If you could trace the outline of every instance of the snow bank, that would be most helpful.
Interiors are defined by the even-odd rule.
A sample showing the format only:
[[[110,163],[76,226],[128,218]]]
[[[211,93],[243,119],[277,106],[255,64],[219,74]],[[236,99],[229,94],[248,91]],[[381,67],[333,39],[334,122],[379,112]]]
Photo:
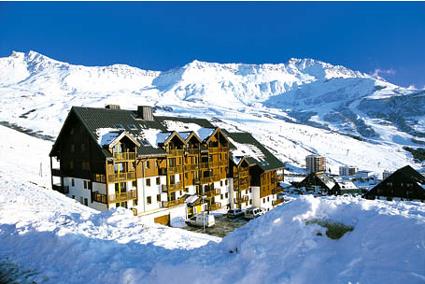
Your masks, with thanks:
[[[253,221],[224,238],[222,242],[191,252],[195,255],[177,265],[173,263],[158,263],[149,275],[149,282],[163,283],[172,274],[175,283],[183,283],[189,279],[193,283],[370,283],[423,283],[425,279],[425,204],[410,202],[403,203],[365,200],[354,198],[317,198],[306,196],[280,207]],[[346,233],[341,239],[335,240],[327,238],[323,227],[315,224],[308,225],[305,221],[317,219],[340,223],[355,227],[353,231]]]

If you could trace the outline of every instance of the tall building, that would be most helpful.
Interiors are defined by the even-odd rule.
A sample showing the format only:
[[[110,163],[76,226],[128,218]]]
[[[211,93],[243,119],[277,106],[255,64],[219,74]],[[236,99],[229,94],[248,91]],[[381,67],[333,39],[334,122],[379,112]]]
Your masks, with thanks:
[[[312,154],[314,155],[310,155],[306,156],[306,170],[308,174],[311,173],[318,173],[325,172],[326,170],[326,159],[324,156],[316,155]]]
[[[132,209],[134,214],[144,216],[153,222],[168,224],[178,218],[186,219],[187,215],[194,214],[207,210],[228,209],[238,207],[246,197],[240,194],[242,188],[254,193],[247,205],[262,207],[269,209],[278,204],[277,199],[280,178],[276,173],[283,169],[283,164],[249,134],[229,133],[213,125],[204,119],[158,116],[154,116],[150,107],[142,106],[135,111],[121,109],[116,105],[110,105],[104,108],[73,107],[67,117],[50,153],[53,188],[82,203],[97,210],[107,210],[111,208],[122,207]],[[235,166],[248,169],[243,174],[233,170]],[[243,176],[245,183],[234,184],[235,178],[240,182]]]
[[[357,172],[358,168],[354,166],[340,166],[339,169],[339,175],[342,176],[354,176]]]

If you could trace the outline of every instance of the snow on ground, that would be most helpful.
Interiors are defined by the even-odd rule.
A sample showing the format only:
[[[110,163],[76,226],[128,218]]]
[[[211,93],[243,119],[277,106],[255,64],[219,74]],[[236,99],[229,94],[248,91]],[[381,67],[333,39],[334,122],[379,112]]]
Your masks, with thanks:
[[[309,196],[301,197],[281,206],[231,233],[223,239],[172,228],[156,225],[143,225],[125,209],[99,213],[43,186],[51,180],[48,175],[39,176],[38,168],[40,160],[44,161],[52,143],[40,140],[4,127],[0,127],[1,143],[0,148],[4,154],[0,164],[0,260],[6,260],[31,273],[25,273],[25,279],[18,278],[21,282],[32,281],[39,283],[169,283],[171,279],[175,283],[287,283],[424,283],[425,276],[425,203],[372,201],[354,198],[336,197],[316,198]],[[305,222],[313,219],[329,220],[353,226],[354,230],[345,234],[340,240],[332,240],[325,236],[325,228]]]

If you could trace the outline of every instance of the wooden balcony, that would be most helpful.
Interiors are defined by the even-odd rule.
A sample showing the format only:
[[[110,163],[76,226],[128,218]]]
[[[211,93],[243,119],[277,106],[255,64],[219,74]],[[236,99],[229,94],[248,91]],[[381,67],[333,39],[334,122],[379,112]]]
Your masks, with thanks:
[[[171,184],[167,185],[168,192],[173,192],[178,191],[182,189],[182,185],[179,181],[179,183]]]
[[[136,179],[135,172],[128,172],[126,173],[119,173],[108,175],[108,182],[119,182],[123,181],[134,180]]]
[[[136,158],[136,153],[134,152],[123,152],[121,153],[113,153],[113,157],[116,161],[120,161],[135,160]]]
[[[135,190],[129,190],[131,191],[123,192],[122,192],[118,194],[109,194],[108,197],[108,202],[111,203],[115,203],[122,202],[137,198],[137,194]]]
[[[281,187],[277,187],[273,189],[272,190],[272,194],[277,194],[283,192],[283,189]]]
[[[248,184],[250,183],[240,183],[239,186],[239,190],[244,190],[248,189],[250,185]]]
[[[272,205],[275,206],[276,206],[283,203],[285,201],[282,199],[279,199],[272,201]]]
[[[249,198],[249,196],[247,195],[242,195],[244,196],[237,197],[236,200],[237,203],[248,202]]]
[[[103,204],[107,204],[107,196],[106,194],[102,194],[97,192],[93,192],[93,197],[92,195],[93,201],[95,201]]]
[[[167,208],[174,207],[179,205],[184,204],[185,200],[182,198],[178,199],[169,201],[163,201],[162,203],[162,207]]]
[[[219,174],[214,175],[212,177],[213,181],[220,181],[222,178],[223,177]]]
[[[60,192],[64,194],[68,194],[69,192],[69,187],[67,186],[63,186],[59,184],[53,184],[52,187],[53,190]]]
[[[184,165],[185,172],[186,171],[192,171],[197,169],[197,165],[195,164],[186,164],[188,165]]]
[[[96,182],[100,183],[104,183],[106,182],[106,178],[104,174],[94,174],[93,177],[93,181]]]
[[[199,154],[200,150],[197,148],[188,148],[186,151],[187,153],[191,155],[195,155]]]
[[[168,151],[168,155],[173,156],[182,156],[184,154],[184,150],[182,149],[171,149]]]
[[[167,169],[167,173],[170,174],[177,173],[181,173],[182,171],[182,167],[183,169],[182,165],[175,165],[177,166],[169,167]]]
[[[206,191],[205,194],[207,197],[212,197],[218,195],[222,194],[221,193],[221,190],[219,189],[213,189]]]
[[[203,184],[211,183],[212,181],[212,177],[203,177],[201,178],[200,179],[200,183]]]
[[[249,176],[249,172],[247,171],[241,171],[239,174],[239,178],[242,179],[250,177]]]
[[[221,203],[217,203],[219,202],[215,203],[212,203],[210,206],[210,210],[212,211],[217,210],[221,208]]]
[[[228,152],[229,149],[226,147],[208,147],[208,152],[211,153],[227,152]]]
[[[206,162],[203,162],[199,163],[199,168],[202,169],[209,169],[210,168],[208,163]]]

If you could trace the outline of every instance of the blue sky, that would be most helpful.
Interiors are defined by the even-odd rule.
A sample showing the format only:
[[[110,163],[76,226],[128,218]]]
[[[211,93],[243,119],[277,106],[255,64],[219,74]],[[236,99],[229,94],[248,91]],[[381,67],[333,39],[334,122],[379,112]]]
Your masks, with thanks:
[[[0,2],[0,56],[8,56],[12,50],[23,51],[34,50],[56,59],[76,64],[93,65],[104,65],[116,63],[123,63],[150,70],[165,70],[186,64],[194,59],[217,62],[272,63],[286,62],[291,57],[317,59],[369,73],[376,72],[391,82],[404,86],[414,85],[419,88],[425,88],[425,2],[356,2],[321,2],[211,2],[207,3],[187,2],[180,3],[162,2],[128,2],[56,3],[48,2],[40,3]]]

